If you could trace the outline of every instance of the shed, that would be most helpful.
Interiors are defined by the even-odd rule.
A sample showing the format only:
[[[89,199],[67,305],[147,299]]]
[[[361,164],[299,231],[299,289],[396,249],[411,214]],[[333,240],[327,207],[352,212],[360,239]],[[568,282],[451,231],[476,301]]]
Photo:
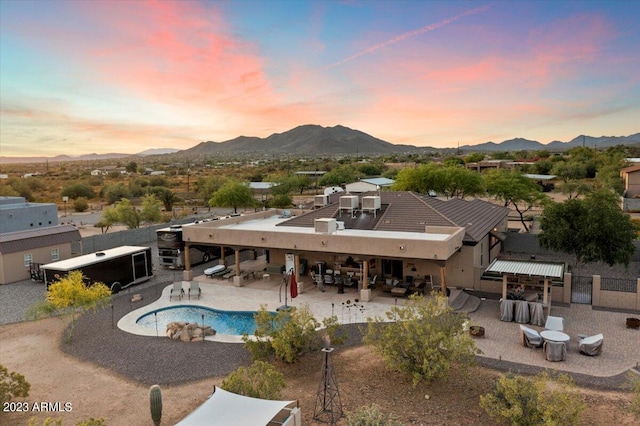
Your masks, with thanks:
[[[81,241],[81,235],[77,228],[71,225],[62,225],[0,234],[0,284],[6,284],[31,278],[31,266],[71,258],[72,254],[72,243]]]

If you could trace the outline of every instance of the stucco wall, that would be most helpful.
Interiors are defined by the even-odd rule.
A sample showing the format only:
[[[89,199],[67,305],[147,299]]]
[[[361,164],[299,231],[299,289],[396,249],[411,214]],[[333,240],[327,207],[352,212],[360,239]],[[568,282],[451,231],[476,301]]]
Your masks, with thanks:
[[[30,278],[30,271],[28,266],[24,266],[24,254],[32,254],[32,263],[39,263],[43,264],[52,262],[51,255],[51,250],[57,248],[59,251],[59,260],[64,260],[72,257],[71,243],[66,244],[46,247],[15,253],[5,254],[1,256],[0,273],[0,284],[6,284],[15,282],[25,280]]]

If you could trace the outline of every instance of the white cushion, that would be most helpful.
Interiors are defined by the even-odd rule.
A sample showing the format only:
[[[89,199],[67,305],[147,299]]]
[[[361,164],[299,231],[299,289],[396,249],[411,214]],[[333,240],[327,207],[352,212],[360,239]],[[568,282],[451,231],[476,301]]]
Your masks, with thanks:
[[[598,341],[603,340],[603,334],[599,334],[591,336],[585,338],[580,341],[580,344],[592,344],[598,342]]]

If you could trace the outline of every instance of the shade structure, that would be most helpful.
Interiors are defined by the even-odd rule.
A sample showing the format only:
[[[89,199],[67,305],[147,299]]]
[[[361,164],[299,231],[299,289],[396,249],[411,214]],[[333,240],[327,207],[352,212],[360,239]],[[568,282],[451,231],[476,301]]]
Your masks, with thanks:
[[[176,424],[176,426],[218,426],[241,425],[266,425],[282,410],[288,406],[294,404],[296,401],[274,401],[248,397],[229,392],[217,387],[209,398],[199,407],[181,421]]]

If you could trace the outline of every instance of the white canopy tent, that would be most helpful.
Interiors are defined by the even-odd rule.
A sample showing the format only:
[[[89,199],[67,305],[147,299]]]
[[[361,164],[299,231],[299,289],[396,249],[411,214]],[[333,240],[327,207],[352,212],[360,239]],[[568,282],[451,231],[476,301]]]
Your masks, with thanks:
[[[248,397],[232,393],[216,387],[210,397],[203,404],[177,424],[175,426],[215,426],[244,425],[267,426],[283,410],[297,402],[295,401],[274,401]],[[287,425],[301,425],[300,421],[295,422],[295,417],[289,417],[292,422],[282,420]],[[293,415],[299,413],[298,409],[289,407]]]

